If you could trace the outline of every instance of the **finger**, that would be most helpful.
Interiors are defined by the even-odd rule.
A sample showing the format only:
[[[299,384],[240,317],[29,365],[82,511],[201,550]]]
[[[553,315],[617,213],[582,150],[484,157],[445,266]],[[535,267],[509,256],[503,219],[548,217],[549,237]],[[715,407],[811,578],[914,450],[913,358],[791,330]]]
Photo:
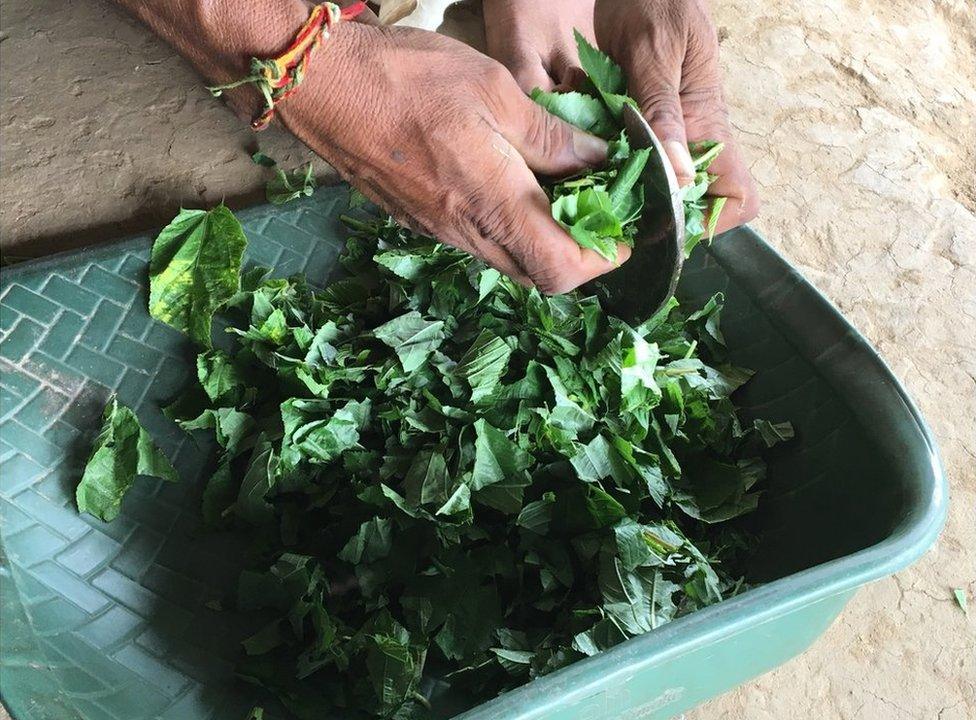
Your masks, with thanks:
[[[546,91],[551,91],[556,88],[553,79],[545,69],[540,59],[536,57],[523,59],[508,63],[504,63],[509,69],[512,75],[522,92],[528,96],[536,87]]]
[[[560,294],[568,292],[593,279],[608,272],[624,262],[630,257],[630,248],[618,243],[617,263],[612,263],[590,249],[579,246],[551,216],[548,199],[541,192],[537,195],[533,193],[511,209],[515,216],[517,224],[523,229],[516,243],[511,244],[507,249],[520,265],[536,287],[545,294]]]
[[[684,49],[673,35],[664,35],[652,26],[651,31],[629,39],[615,56],[628,78],[628,88],[658,139],[660,140],[682,186],[692,182],[694,175],[694,168],[688,149],[680,92],[682,80],[682,61]],[[617,45],[614,34],[601,38],[599,23],[597,37],[611,47]]]
[[[680,186],[686,185],[694,180],[694,167],[687,145],[687,139],[681,102],[677,82],[671,83],[667,79],[645,71],[635,84],[635,98],[653,131],[661,142],[674,169]]]
[[[518,152],[532,170],[541,174],[559,177],[579,172],[589,167],[599,166],[606,162],[607,146],[605,141],[578,129],[553,115],[527,97],[510,95],[510,99],[499,120],[498,130],[503,136]]]
[[[709,170],[716,178],[709,189],[709,196],[727,198],[722,208],[716,228],[716,232],[720,233],[746,223],[757,217],[760,202],[755,182],[743,160],[737,146],[733,143],[728,143]]]
[[[558,76],[559,81],[554,90],[558,92],[564,92],[579,91],[583,89],[588,78],[585,72],[579,67],[570,67]]]
[[[468,228],[470,243],[481,246],[498,246],[514,259],[520,270],[540,291],[550,294],[567,292],[617,266],[591,250],[582,248],[552,219],[549,201],[530,170],[520,157],[513,154],[502,163],[492,183],[486,185],[470,199],[465,208],[467,215],[463,224]],[[617,264],[629,258],[629,248],[620,246]]]
[[[548,70],[558,84],[556,89],[560,91],[579,90],[586,79],[586,75],[580,66],[578,55],[576,48],[567,45],[554,49]]]

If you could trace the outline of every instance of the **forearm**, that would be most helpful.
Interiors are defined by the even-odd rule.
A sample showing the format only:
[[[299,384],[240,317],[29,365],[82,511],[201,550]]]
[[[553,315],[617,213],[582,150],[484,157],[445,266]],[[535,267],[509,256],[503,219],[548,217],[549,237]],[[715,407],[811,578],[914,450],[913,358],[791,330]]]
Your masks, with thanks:
[[[220,84],[230,82],[248,74],[250,57],[273,57],[286,47],[309,14],[310,4],[304,0],[115,0],[142,21],[192,63],[209,84]],[[256,91],[248,87],[241,87],[226,93],[227,102],[243,118],[249,120],[261,109],[261,99]]]

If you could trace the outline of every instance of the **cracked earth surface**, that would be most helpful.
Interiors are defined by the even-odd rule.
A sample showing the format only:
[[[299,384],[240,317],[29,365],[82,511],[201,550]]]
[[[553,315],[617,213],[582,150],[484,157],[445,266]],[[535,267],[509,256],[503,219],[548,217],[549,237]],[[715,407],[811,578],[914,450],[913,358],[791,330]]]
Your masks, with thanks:
[[[976,8],[971,0],[714,0],[732,116],[763,192],[764,208],[755,226],[834,302],[875,345],[912,394],[939,440],[951,487],[952,504],[946,529],[933,550],[912,568],[860,591],[834,625],[809,651],[782,667],[687,714],[688,720],[959,720],[976,717],[976,62]],[[276,128],[256,137],[207,94],[187,64],[107,2],[63,3],[56,0],[3,0],[0,36],[2,139],[0,148],[0,242],[7,257],[30,257],[161,225],[181,206],[227,201],[237,207],[261,200],[265,172],[246,157],[257,146],[289,168],[308,160],[309,152]],[[448,15],[449,32],[479,44],[477,8],[461,6]],[[959,587],[971,598],[968,619],[953,600],[952,589]]]

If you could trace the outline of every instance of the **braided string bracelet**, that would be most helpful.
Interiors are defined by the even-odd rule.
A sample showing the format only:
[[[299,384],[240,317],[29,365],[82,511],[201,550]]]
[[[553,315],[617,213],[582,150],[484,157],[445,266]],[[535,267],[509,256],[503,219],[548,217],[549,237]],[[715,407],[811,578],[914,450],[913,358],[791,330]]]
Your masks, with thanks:
[[[207,88],[214,97],[220,97],[224,91],[247,84],[254,84],[264,98],[266,108],[250,122],[253,130],[262,130],[268,126],[275,114],[276,106],[295,91],[303,80],[310,57],[324,39],[328,39],[333,27],[341,21],[353,19],[365,9],[366,3],[362,0],[342,9],[334,2],[324,2],[313,7],[307,20],[299,30],[291,43],[280,56],[268,59],[251,58],[250,65],[251,74],[236,81]]]

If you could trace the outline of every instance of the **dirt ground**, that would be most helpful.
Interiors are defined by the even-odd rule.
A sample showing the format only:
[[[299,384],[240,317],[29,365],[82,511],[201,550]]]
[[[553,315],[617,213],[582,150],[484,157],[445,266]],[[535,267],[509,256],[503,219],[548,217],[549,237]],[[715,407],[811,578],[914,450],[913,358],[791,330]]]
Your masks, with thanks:
[[[947,528],[936,546],[918,565],[860,592],[839,620],[810,651],[779,669],[688,714],[689,720],[836,720],[959,720],[976,717],[976,65],[976,7],[971,0],[714,0],[733,118],[763,192],[764,210],[755,225],[865,333],[907,385],[939,439],[951,486],[952,504]],[[309,152],[275,128],[256,137],[207,94],[188,65],[104,0],[70,3],[53,0],[4,0],[0,5],[2,141],[0,145],[0,240],[8,258],[33,256],[160,225],[182,204],[248,204],[261,197],[266,171],[250,162],[245,152],[258,146],[288,166],[304,162]],[[479,43],[477,8],[459,7],[448,18],[452,32]],[[953,601],[952,588],[965,588],[971,604],[968,618]]]

